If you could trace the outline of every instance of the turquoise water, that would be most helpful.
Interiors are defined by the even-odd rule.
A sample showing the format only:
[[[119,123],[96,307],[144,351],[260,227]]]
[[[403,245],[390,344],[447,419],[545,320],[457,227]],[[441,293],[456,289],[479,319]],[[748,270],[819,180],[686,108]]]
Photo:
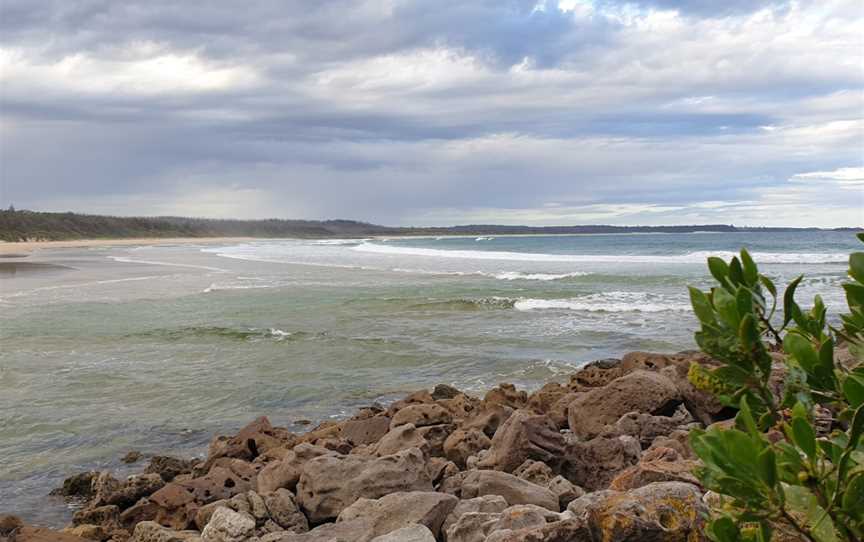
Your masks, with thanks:
[[[257,415],[267,414],[274,423],[302,430],[297,420],[318,420],[349,415],[357,407],[443,382],[478,393],[504,380],[529,388],[566,375],[585,362],[640,349],[675,351],[693,347],[694,320],[689,311],[685,285],[708,286],[705,256],[749,247],[764,271],[783,284],[802,272],[801,302],[820,292],[834,315],[843,308],[841,284],[847,255],[858,243],[850,232],[622,235],[319,241],[262,241],[230,245],[192,245],[45,250],[27,260],[58,265],[0,275],[0,509],[51,526],[65,523],[70,509],[45,494],[69,473],[91,468],[121,468],[119,457],[132,448],[147,453],[201,454],[213,433],[234,431]]]

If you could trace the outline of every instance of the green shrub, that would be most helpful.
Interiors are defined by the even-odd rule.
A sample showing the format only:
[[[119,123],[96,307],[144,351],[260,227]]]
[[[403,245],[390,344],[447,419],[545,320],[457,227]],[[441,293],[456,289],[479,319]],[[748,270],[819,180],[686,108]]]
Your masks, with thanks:
[[[864,252],[850,255],[850,281],[844,284],[849,310],[838,329],[828,324],[824,302],[817,295],[809,312],[799,307],[794,297],[802,276],[791,282],[780,299],[773,281],[761,274],[747,251],[727,262],[719,258],[708,258],[708,268],[719,285],[706,292],[690,287],[691,302],[701,326],[695,337],[700,348],[720,363],[710,368],[693,363],[688,376],[695,387],[714,393],[721,403],[739,409],[733,427],[690,432],[691,445],[703,464],[695,472],[705,488],[721,495],[706,532],[716,542],[760,541],[795,538],[820,542],[861,540],[864,535],[864,392],[864,369],[860,364],[864,343]],[[835,363],[835,350],[848,349],[858,362]],[[782,304],[782,319],[775,314]]]

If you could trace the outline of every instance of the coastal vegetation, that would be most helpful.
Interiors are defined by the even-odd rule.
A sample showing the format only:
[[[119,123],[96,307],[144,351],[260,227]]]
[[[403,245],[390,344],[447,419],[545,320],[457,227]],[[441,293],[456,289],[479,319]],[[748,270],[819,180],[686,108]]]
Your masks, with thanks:
[[[823,300],[817,296],[810,311],[803,310],[794,299],[801,276],[790,283],[780,301],[774,282],[760,272],[746,249],[728,263],[718,258],[709,258],[709,269],[719,285],[708,292],[690,288],[692,305],[702,327],[696,335],[697,344],[720,365],[707,369],[696,363],[691,366],[690,381],[699,388],[714,393],[723,404],[738,409],[734,427],[691,431],[691,446],[703,463],[696,471],[703,486],[721,495],[722,507],[707,531],[715,542],[753,541],[768,542],[775,530],[799,534],[806,540],[822,542],[864,539],[864,448],[861,438],[864,427],[864,367],[835,361],[835,348],[844,342],[860,363],[864,346],[864,251],[850,255],[849,281],[843,285],[849,309],[838,328],[829,324]],[[776,327],[772,320],[779,303],[783,308],[782,324]]]
[[[210,237],[303,238],[354,238],[374,236],[427,235],[493,235],[538,234],[663,233],[758,231],[789,231],[783,228],[740,228],[729,225],[632,226],[591,225],[538,227],[497,225],[467,225],[447,227],[390,227],[350,220],[328,220],[324,221],[275,219],[245,220],[174,217],[128,217],[16,210],[11,207],[0,211],[0,241],[14,242],[23,241],[55,241],[89,239],[106,239]]]

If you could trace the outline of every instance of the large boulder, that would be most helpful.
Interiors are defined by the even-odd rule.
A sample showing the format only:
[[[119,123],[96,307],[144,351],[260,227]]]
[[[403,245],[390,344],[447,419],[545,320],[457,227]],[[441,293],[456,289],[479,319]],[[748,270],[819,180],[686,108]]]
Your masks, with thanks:
[[[129,542],[202,542],[200,535],[197,531],[177,531],[166,528],[156,522],[148,521],[137,523]]]
[[[654,448],[644,453],[638,464],[624,470],[615,477],[610,484],[609,489],[623,491],[630,490],[656,482],[665,482],[676,481],[699,485],[698,481],[692,472],[697,465],[697,461],[685,460],[676,450],[669,448]]]
[[[446,408],[434,403],[424,403],[406,406],[394,414],[390,423],[391,429],[404,424],[412,424],[416,427],[422,427],[426,426],[452,423],[452,415]]]
[[[501,495],[509,505],[526,504],[533,504],[556,512],[560,510],[558,497],[551,491],[546,488],[519,478],[511,474],[499,471],[489,471],[479,470],[470,472],[462,482],[461,492],[462,498],[468,499],[485,495]]]
[[[354,419],[346,421],[342,427],[341,436],[356,446],[363,445],[374,444],[389,431],[391,419],[385,415],[377,415],[363,419]]]
[[[269,449],[281,446],[291,437],[284,429],[272,427],[266,415],[258,418],[243,428],[234,437],[218,436],[211,441],[207,460],[202,466],[203,472],[208,472],[215,460],[224,457],[235,458],[250,461],[254,460],[258,455],[265,452]]]
[[[702,501],[702,493],[697,486],[681,482],[662,482],[650,484],[625,493],[610,492],[605,498],[588,505],[584,512],[594,539],[612,542],[694,542],[707,540],[703,534],[707,510]]]
[[[588,491],[594,491],[606,488],[615,476],[622,471],[638,462],[641,455],[641,448],[638,441],[634,437],[626,436],[617,436],[611,437],[601,436],[585,442],[573,442],[568,445],[567,457],[562,467],[562,474],[573,483]]]
[[[444,522],[441,529],[444,534],[446,541],[446,533],[462,516],[468,513],[478,513],[493,514],[502,512],[509,506],[506,500],[500,495],[483,495],[483,496],[467,499],[459,500],[455,507],[447,517]]]
[[[437,537],[442,525],[447,517],[458,503],[458,499],[454,496],[435,492],[400,492],[390,494],[375,500],[362,498],[343,510],[336,521],[349,521],[360,518],[368,519],[371,524],[371,535],[376,536],[383,535],[412,524],[420,524],[427,528]]]
[[[572,392],[569,388],[556,382],[549,382],[529,396],[527,404],[528,409],[538,414],[548,414],[554,405],[563,397]]]
[[[191,473],[195,463],[193,460],[186,460],[169,456],[153,456],[144,471],[144,474],[158,474],[164,482],[172,482],[178,475]]]
[[[336,518],[342,511],[360,498],[374,499],[399,491],[432,491],[433,487],[427,472],[423,453],[419,449],[414,448],[379,458],[354,455],[329,455],[313,458],[305,464],[297,488],[297,500],[311,522],[316,523]]]
[[[281,460],[272,461],[263,467],[258,473],[254,484],[256,489],[260,493],[268,493],[283,488],[294,490],[299,480],[303,465],[308,461],[316,457],[327,455],[337,455],[332,451],[326,448],[306,443],[301,443],[285,454]]]
[[[420,450],[427,456],[430,449],[430,445],[414,424],[409,423],[393,427],[389,432],[380,439],[375,449],[378,456],[384,456],[391,455],[400,451],[415,448]]]
[[[518,410],[499,427],[492,439],[489,452],[479,464],[479,468],[501,470],[510,473],[530,458],[554,465],[560,461],[564,455],[565,441],[553,423],[545,415],[537,415],[525,410]]]
[[[436,538],[429,529],[422,525],[416,524],[401,528],[387,534],[376,537],[370,542],[436,542]]]
[[[672,413],[681,401],[681,396],[676,386],[665,376],[651,372],[639,370],[618,378],[602,388],[596,388],[578,395],[568,407],[568,422],[573,433],[584,438],[591,438],[601,434],[625,414],[633,411],[652,414],[663,414]]]
[[[256,524],[255,519],[248,514],[237,512],[226,507],[219,507],[212,515],[209,521],[201,533],[201,537],[204,542],[242,542],[246,541],[254,535]]]
[[[528,398],[527,393],[523,390],[517,390],[513,384],[503,383],[487,392],[484,397],[483,402],[485,406],[494,405],[500,405],[515,409],[524,408],[527,404]]]
[[[317,527],[306,533],[272,533],[260,537],[258,542],[369,542],[374,538],[371,534],[371,524],[366,518],[354,519],[356,520],[332,523],[326,523]]]
[[[489,437],[493,437],[498,428],[510,417],[515,410],[511,407],[495,403],[489,404],[484,404],[477,408],[470,417],[463,422],[460,428],[464,430],[476,429],[481,431]]]

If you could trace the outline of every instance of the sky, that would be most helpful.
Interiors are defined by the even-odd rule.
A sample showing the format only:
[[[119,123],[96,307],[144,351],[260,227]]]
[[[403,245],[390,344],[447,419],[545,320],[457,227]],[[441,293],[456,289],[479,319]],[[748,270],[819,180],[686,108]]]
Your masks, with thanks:
[[[0,205],[27,209],[133,215],[173,215],[246,218],[349,218],[390,225],[511,224],[716,224],[831,227],[864,226],[864,4],[859,0],[762,1],[758,0],[531,0],[183,0],[0,0]]]

